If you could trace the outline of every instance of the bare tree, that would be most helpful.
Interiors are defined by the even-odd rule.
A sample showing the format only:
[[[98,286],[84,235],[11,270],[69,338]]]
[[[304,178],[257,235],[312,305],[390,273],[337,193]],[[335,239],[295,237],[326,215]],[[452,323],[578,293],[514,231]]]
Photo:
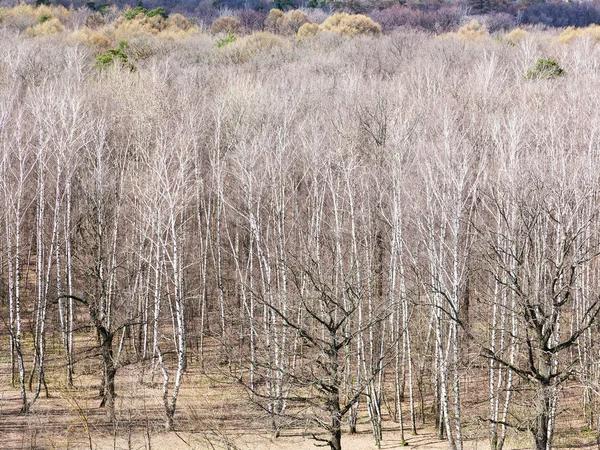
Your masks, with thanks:
[[[589,224],[597,220],[597,209],[589,206],[597,201],[595,189],[567,186],[562,182],[550,182],[548,190],[541,187],[540,179],[534,176],[527,179],[527,186],[516,200],[515,210],[516,218],[512,224],[509,220],[511,213],[506,208],[504,201],[495,195],[497,211],[505,225],[511,245],[498,247],[496,233],[488,233],[496,239],[487,243],[497,256],[495,277],[515,298],[515,307],[518,320],[518,344],[525,353],[524,361],[516,363],[501,354],[500,349],[484,347],[483,353],[508,369],[518,376],[534,384],[536,397],[534,418],[523,428],[530,429],[534,435],[536,449],[551,449],[559,387],[574,373],[574,366],[563,359],[561,355],[569,352],[579,338],[594,322],[600,310],[600,300],[595,294],[587,301],[587,306],[570,330],[565,331],[561,325],[565,322],[574,302],[581,294],[579,280],[588,264],[594,264],[599,254],[597,241],[581,240]]]
[[[108,134],[109,125],[103,118],[94,122],[94,133],[85,147],[79,171],[77,172],[78,186],[81,191],[77,203],[73,205],[75,211],[73,220],[77,236],[73,245],[74,272],[73,277],[79,280],[77,290],[80,294],[76,295],[62,294],[61,297],[78,301],[87,307],[90,320],[96,330],[103,367],[102,384],[99,392],[102,397],[101,406],[105,406],[108,418],[112,420],[115,416],[115,378],[120,362],[114,348],[116,334],[130,323],[124,310],[127,305],[125,291],[119,284],[128,267],[123,265],[123,253],[126,249],[120,243],[120,238],[126,230],[123,218],[126,195],[124,195],[128,162],[126,157],[127,143],[118,147],[111,144]]]

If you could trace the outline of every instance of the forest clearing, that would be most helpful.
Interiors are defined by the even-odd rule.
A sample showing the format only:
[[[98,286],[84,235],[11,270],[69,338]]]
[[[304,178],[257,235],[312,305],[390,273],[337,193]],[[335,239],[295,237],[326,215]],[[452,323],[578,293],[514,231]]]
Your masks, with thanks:
[[[332,450],[411,447],[429,449],[600,449],[600,26],[557,28],[513,23],[508,16],[469,14],[470,9],[453,8],[450,21],[440,21],[448,11],[415,9],[421,26],[397,25],[407,9],[383,8],[368,15],[313,8],[263,11],[262,17],[227,11],[210,23],[157,9],[90,4],[81,8],[21,4],[0,10],[0,448],[144,448],[307,449],[319,444]],[[596,7],[567,6],[592,17]],[[514,16],[524,22],[530,8]]]

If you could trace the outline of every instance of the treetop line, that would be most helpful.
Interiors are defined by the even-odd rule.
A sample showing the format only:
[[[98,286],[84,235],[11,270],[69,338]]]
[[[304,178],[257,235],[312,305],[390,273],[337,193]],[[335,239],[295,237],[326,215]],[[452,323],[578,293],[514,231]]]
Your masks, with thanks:
[[[130,421],[129,433],[153,434],[159,422],[170,433],[201,434],[193,424],[204,420],[207,444],[236,445],[221,424],[248,410],[254,426],[279,437],[294,428],[334,450],[340,450],[348,434],[370,427],[376,447],[382,445],[392,427],[404,445],[430,429],[457,450],[470,441],[488,440],[494,450],[526,441],[539,450],[574,444],[573,429],[585,439],[598,437],[599,192],[598,163],[600,116],[596,92],[600,83],[595,28],[491,33],[479,22],[469,22],[442,37],[406,28],[387,35],[371,17],[337,13],[317,24],[292,11],[269,14],[272,31],[217,30],[201,32],[186,19],[141,6],[137,13],[109,18],[94,39],[86,26],[75,32],[76,11],[21,5],[2,10],[0,79],[0,299],[3,387],[15,396],[4,410],[18,421],[58,404],[77,415],[93,447],[95,424],[122,435],[127,414],[143,410],[144,421]],[[234,398],[240,411],[199,407],[216,385],[222,387],[219,406]],[[44,40],[39,32],[58,23],[66,27]],[[49,13],[52,17],[36,21],[30,11]],[[200,408],[225,417],[200,417]],[[238,26],[236,21],[222,19],[218,26]]]

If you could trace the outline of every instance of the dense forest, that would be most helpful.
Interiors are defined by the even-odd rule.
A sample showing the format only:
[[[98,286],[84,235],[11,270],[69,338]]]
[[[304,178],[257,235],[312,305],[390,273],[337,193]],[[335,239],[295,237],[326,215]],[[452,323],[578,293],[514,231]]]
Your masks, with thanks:
[[[495,16],[462,16],[434,33],[426,27],[384,21],[391,8],[428,18],[428,13],[405,5],[371,10],[370,15],[312,9],[227,11],[209,24],[158,8],[19,6],[0,8],[0,340],[0,412],[9,424],[65,408],[76,419],[58,434],[80,430],[94,449],[95,430],[109,429],[117,435],[130,411],[118,398],[154,398],[158,406],[128,430],[151,434],[193,429],[195,401],[210,410],[229,399],[240,406],[226,412],[232,419],[246,409],[255,423],[238,424],[278,436],[293,428],[334,450],[342,449],[342,435],[367,426],[377,447],[394,428],[404,443],[428,428],[455,450],[474,440],[497,450],[517,446],[541,449],[600,441],[599,363],[600,263],[600,26],[580,28],[498,27],[492,32],[485,23]],[[217,384],[226,387],[212,405],[201,402]],[[124,373],[135,373],[136,384],[124,386]],[[69,449],[69,443],[54,441],[53,447]],[[575,4],[558,8],[596,8]]]

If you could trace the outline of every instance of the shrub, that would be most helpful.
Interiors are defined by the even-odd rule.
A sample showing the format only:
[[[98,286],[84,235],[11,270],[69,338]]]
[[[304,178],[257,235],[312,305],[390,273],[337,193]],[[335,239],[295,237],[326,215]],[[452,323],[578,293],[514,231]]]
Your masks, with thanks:
[[[96,33],[89,36],[88,44],[95,50],[99,51],[108,49],[109,46],[110,48],[111,42],[110,40],[106,35]]]
[[[86,27],[82,27],[68,34],[65,41],[70,45],[81,42],[91,48],[96,54],[111,47],[112,43],[108,37],[102,34],[93,32],[92,30]]]
[[[95,66],[100,69],[104,69],[112,66],[116,64],[120,65],[121,67],[129,69],[129,70],[134,72],[135,68],[129,60],[128,56],[124,51],[127,45],[128,44],[124,41],[119,42],[119,47],[107,50],[108,51],[97,56]]]
[[[582,28],[578,28],[570,26],[563,30],[557,38],[557,40],[561,43],[566,43],[570,42],[576,38],[582,36],[583,34]]]
[[[143,21],[153,34],[164,31],[170,24],[160,15],[156,15],[151,17],[147,16],[145,21]]]
[[[472,20],[472,21],[460,28],[456,34],[457,37],[464,40],[473,41],[480,41],[489,36],[486,25],[485,24],[481,24],[476,20]]]
[[[286,17],[285,13],[281,10],[276,8],[270,10],[268,15],[264,22],[265,30],[275,34],[282,34],[286,27]]]
[[[266,30],[276,34],[287,35],[295,35],[302,25],[309,22],[308,16],[303,11],[297,10],[293,10],[285,13],[279,9],[272,9],[264,22]]]
[[[189,31],[192,27],[192,26],[188,19],[181,14],[176,13],[176,14],[171,15],[169,19],[168,18],[169,25],[184,31]]]
[[[114,36],[117,41],[123,40],[128,42],[139,37],[160,35],[161,38],[174,39],[179,39],[184,38],[192,34],[195,30],[187,20],[181,16],[165,20],[160,14],[153,17],[149,17],[144,14],[140,14],[132,20],[128,20],[123,17],[121,17],[114,22]]]
[[[301,26],[297,33],[298,37],[302,39],[304,39],[309,38],[315,36],[318,32],[320,27],[316,24],[310,23],[305,23],[305,24]]]
[[[241,44],[245,46],[247,51],[258,52],[262,52],[271,50],[277,48],[285,48],[285,42],[279,37],[267,32],[258,32],[246,37],[242,40]]]
[[[287,24],[287,28],[286,32],[292,34],[296,34],[303,25],[309,22],[308,16],[304,12],[300,10],[293,10],[286,13]]]
[[[330,31],[345,36],[353,36],[371,34],[381,34],[381,26],[367,16],[360,14],[336,13],[329,17],[320,27],[321,30]]]
[[[58,23],[63,23],[70,18],[71,12],[62,6],[51,6],[43,5],[37,6],[21,3],[11,8],[0,8],[0,21],[7,27],[23,31],[32,28],[26,32],[30,35],[51,34],[50,30],[60,28],[61,31],[63,26]],[[36,25],[42,25],[51,21],[53,25],[40,28],[33,30]]]
[[[45,36],[55,34],[62,32],[64,28],[60,21],[56,18],[52,18],[41,23],[39,23],[32,27],[28,28],[24,31],[24,35],[31,37]]]
[[[223,16],[215,20],[212,24],[211,29],[211,33],[216,34],[222,33],[233,34],[240,34],[242,30],[242,25],[240,21],[236,18],[227,16]]]
[[[530,70],[526,72],[525,78],[529,80],[538,79],[552,79],[563,75],[566,73],[564,71],[555,60],[549,59],[539,58],[536,63],[535,68]]]
[[[268,53],[278,49],[282,49],[286,47],[286,42],[273,33],[267,32],[256,32],[252,34],[239,39],[231,45],[226,47],[228,51],[226,54],[233,62],[240,63],[247,62],[259,54]]]
[[[559,42],[564,43],[568,43],[577,38],[584,36],[589,36],[596,40],[596,41],[600,41],[600,25],[592,24],[587,27],[583,28],[567,27],[557,38]]]
[[[521,41],[528,35],[527,31],[524,30],[520,28],[516,28],[504,36],[504,39],[510,43],[514,45]]]

